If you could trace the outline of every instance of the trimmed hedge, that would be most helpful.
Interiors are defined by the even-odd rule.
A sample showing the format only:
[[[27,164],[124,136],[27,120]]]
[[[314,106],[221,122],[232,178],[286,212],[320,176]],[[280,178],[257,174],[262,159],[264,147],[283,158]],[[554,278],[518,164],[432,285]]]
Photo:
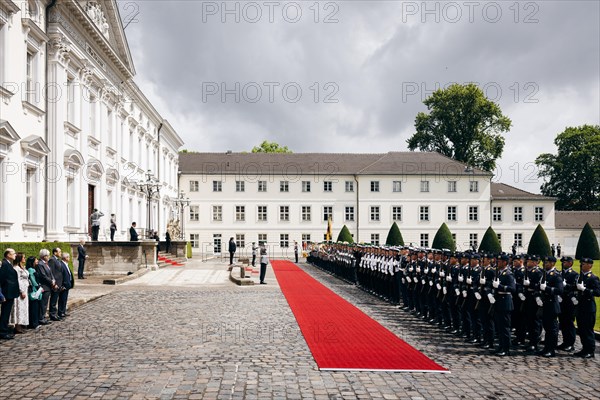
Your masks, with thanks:
[[[451,232],[446,224],[442,223],[435,236],[432,243],[432,248],[440,250],[445,249],[452,251],[456,251],[456,244],[452,237]]]
[[[50,252],[51,257],[52,255],[52,249],[58,247],[64,252],[68,252],[70,255],[69,268],[73,276],[74,271],[73,266],[74,255],[71,252],[71,244],[64,242],[0,242],[0,249],[2,252],[1,256],[3,256],[4,252],[7,248],[11,248],[18,252],[24,253],[26,258],[32,256],[39,258],[39,251],[42,249],[48,249]]]
[[[599,245],[594,232],[592,228],[589,223],[586,223],[581,232],[578,242],[576,250],[575,259],[587,258],[591,258],[594,260],[600,260],[600,250]]]
[[[496,254],[500,254],[502,250],[501,245],[498,239],[497,235],[490,225],[486,231],[482,239],[481,243],[479,247],[479,252],[488,252]]]
[[[547,257],[552,255],[550,244],[546,233],[542,226],[538,224],[530,240],[527,253],[533,255],[537,255],[543,257]]]
[[[386,245],[393,246],[402,246],[404,245],[404,241],[402,235],[396,222],[394,222],[391,227],[388,233],[386,240]]]
[[[337,240],[337,242],[346,242],[350,244],[354,243],[353,237],[352,236],[349,230],[346,225],[344,225],[339,234]]]

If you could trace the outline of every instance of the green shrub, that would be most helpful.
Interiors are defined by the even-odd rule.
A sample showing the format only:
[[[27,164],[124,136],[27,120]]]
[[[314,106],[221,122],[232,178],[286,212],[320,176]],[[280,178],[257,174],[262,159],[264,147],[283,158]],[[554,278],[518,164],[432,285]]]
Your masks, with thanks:
[[[490,226],[486,231],[482,239],[481,243],[479,247],[479,252],[487,252],[491,253],[498,254],[502,252],[500,241],[499,243],[498,237],[494,230]]]
[[[538,224],[530,240],[527,253],[533,255],[537,255],[543,257],[552,255],[550,244],[547,236],[542,226]]]
[[[393,246],[402,246],[404,245],[404,241],[402,235],[396,222],[394,222],[391,227],[388,233],[386,240],[386,245]]]
[[[442,223],[435,236],[432,244],[432,248],[441,250],[442,249],[447,249],[455,252],[456,246],[455,241],[453,240],[451,232],[446,224]]]
[[[581,232],[578,242],[576,250],[575,259],[587,258],[591,258],[594,260],[600,260],[600,252],[599,245],[594,232],[592,228],[589,223],[586,223]]]
[[[192,257],[192,249],[191,242],[188,241],[186,244],[186,257],[189,259],[193,258]]]
[[[351,244],[354,243],[353,237],[352,236],[349,230],[346,225],[344,225],[339,234],[337,240],[337,242],[346,242]]]

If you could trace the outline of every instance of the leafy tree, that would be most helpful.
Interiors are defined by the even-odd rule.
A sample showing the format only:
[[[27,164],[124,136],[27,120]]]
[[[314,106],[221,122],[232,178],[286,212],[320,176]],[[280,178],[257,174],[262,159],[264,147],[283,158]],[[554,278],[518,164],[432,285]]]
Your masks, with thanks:
[[[583,125],[579,127],[568,127],[555,138],[554,142],[558,149],[557,155],[546,153],[539,155],[534,163],[539,167],[538,176],[545,180],[541,187],[542,194],[558,198],[555,206],[557,210],[600,210],[600,126]]]
[[[409,150],[436,151],[446,156],[474,167],[489,171],[494,170],[496,160],[501,156],[505,143],[504,138],[501,134],[509,130],[512,123],[508,117],[503,115],[499,106],[486,98],[482,90],[474,84],[461,85],[454,84],[445,89],[439,89],[423,101],[430,113],[421,112],[417,114],[415,122],[416,133],[407,140]]]
[[[491,226],[486,230],[486,231],[482,239],[481,243],[479,247],[479,252],[486,252],[498,254],[502,251],[500,242],[497,235]]]
[[[386,240],[386,245],[393,246],[402,246],[404,245],[404,241],[398,226],[395,221],[389,231]]]
[[[354,243],[354,241],[352,236],[349,230],[345,224],[338,235],[337,241],[340,242]]]
[[[269,142],[265,140],[258,146],[253,147],[252,153],[293,153],[287,146],[281,146],[275,142]]]
[[[600,250],[599,245],[594,232],[592,228],[589,223],[586,223],[581,232],[578,242],[576,250],[575,258],[579,259],[587,257],[587,258],[591,258],[594,260],[600,260]]]
[[[551,256],[552,254],[550,244],[547,236],[542,226],[538,224],[530,240],[527,253],[529,254],[542,256]]]
[[[435,236],[432,244],[432,248],[441,250],[442,249],[447,249],[455,252],[456,246],[455,241],[453,240],[451,232],[446,224],[442,223]]]

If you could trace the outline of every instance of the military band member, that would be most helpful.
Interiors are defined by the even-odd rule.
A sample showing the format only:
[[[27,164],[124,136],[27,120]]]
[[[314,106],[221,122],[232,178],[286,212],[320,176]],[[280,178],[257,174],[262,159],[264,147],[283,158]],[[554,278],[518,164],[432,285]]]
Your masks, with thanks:
[[[545,357],[554,357],[558,339],[558,316],[560,312],[560,305],[558,299],[563,293],[564,286],[562,276],[555,268],[556,259],[553,255],[545,258],[544,265],[544,276],[539,286],[540,291],[543,304],[543,314],[542,318],[545,335],[544,348],[538,353]]]
[[[591,272],[593,260],[589,258],[583,258],[581,261],[581,280],[577,283],[578,297],[578,303],[576,315],[579,332],[579,336],[583,347],[581,351],[574,353],[574,355],[584,358],[594,358],[595,346],[594,328],[596,316],[596,305],[594,297],[600,297],[600,281],[598,277]]]

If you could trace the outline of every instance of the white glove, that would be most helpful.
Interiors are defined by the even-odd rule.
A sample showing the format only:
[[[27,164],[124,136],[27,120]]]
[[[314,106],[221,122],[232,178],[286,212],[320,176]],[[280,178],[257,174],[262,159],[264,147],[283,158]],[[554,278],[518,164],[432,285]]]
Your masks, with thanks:
[[[460,291],[457,287],[457,289],[455,289],[456,296],[459,296],[460,295]]]
[[[467,284],[470,285],[472,284],[472,279],[473,278],[469,277],[466,279]]]
[[[529,279],[525,279],[523,284],[525,285],[523,286],[530,286],[530,281]]]
[[[542,307],[543,306],[543,302],[541,298],[540,297],[536,297],[536,302],[539,307]]]
[[[571,300],[573,305],[578,305],[578,301],[576,297],[572,297]]]
[[[411,266],[408,270],[409,272],[413,272],[413,267]]]
[[[438,283],[437,282],[436,287],[439,291],[440,290],[442,289],[441,285]]]
[[[430,287],[433,286],[433,281],[429,281],[429,285]]]
[[[526,296],[522,293],[519,293],[518,296],[521,301],[525,301],[526,300]]]
[[[486,282],[485,278],[480,278],[479,282],[480,284],[481,285],[485,285]]]
[[[425,285],[426,283],[425,279],[422,279],[421,281],[422,285]]]
[[[448,282],[452,282],[452,278],[453,277],[449,276],[447,277],[446,278],[447,283]]]
[[[445,286],[443,289],[443,294],[446,295],[447,293],[447,289]]]
[[[461,275],[458,276],[458,281],[461,282],[463,282],[464,281],[464,277]]]
[[[494,304],[496,301],[493,295],[494,294],[489,293],[487,297],[488,297],[490,304]]]
[[[546,283],[541,283],[540,285],[540,289],[541,291],[545,291],[547,286]]]
[[[402,284],[405,284],[406,283],[406,279],[404,278],[402,278]]]
[[[465,299],[467,296],[467,291],[465,290],[462,291],[462,295]]]
[[[496,279],[493,282],[493,286],[494,288],[498,288],[499,286],[499,281],[500,280]]]
[[[445,278],[445,274],[443,270],[441,272],[440,270],[439,276],[443,278],[444,276]]]
[[[482,298],[481,294],[479,292],[475,292],[475,296],[477,300],[481,300]]]
[[[406,278],[407,282],[412,283],[412,279],[409,277]]]
[[[424,268],[424,269],[423,273],[426,274],[429,272],[429,268]]]
[[[563,300],[561,296],[557,296],[558,302],[561,303],[562,303]]]
[[[416,270],[416,272],[420,273],[421,271],[420,267],[417,267]]]
[[[577,289],[581,291],[585,291],[586,288],[584,284],[582,283],[577,283]]]

